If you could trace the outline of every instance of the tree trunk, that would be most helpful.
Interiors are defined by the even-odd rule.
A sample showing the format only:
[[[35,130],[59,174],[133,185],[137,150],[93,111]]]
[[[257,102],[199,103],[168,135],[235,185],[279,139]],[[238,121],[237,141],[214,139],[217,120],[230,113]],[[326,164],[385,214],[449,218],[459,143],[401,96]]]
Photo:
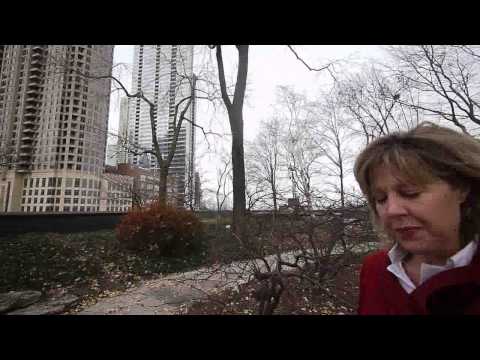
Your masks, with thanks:
[[[243,134],[243,118],[241,108],[232,109],[228,114],[231,120],[232,142],[232,162],[233,184],[233,232],[238,236],[242,238],[244,234],[244,230],[245,226],[244,221],[246,204],[245,187],[245,174],[244,157]]]
[[[243,136],[243,106],[245,94],[248,69],[248,45],[236,45],[238,52],[238,64],[237,77],[233,99],[233,101],[231,101],[227,92],[221,45],[215,45],[220,87],[223,101],[227,109],[228,113],[232,137],[232,158],[233,192],[233,223],[232,232],[241,238],[243,238],[245,226],[245,210],[246,206],[245,191],[245,176],[244,159]]]
[[[278,209],[277,204],[277,194],[275,186],[276,185],[272,185],[272,190],[273,206],[273,212],[276,213]]]
[[[159,183],[159,189],[158,200],[160,205],[166,205],[167,201],[167,186],[168,170],[168,166],[160,166]]]

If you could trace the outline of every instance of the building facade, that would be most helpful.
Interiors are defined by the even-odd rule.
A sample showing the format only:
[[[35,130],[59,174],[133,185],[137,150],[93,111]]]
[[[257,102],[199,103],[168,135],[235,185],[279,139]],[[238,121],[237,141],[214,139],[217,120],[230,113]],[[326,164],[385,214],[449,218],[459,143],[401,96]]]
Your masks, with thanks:
[[[134,52],[134,62],[132,84],[132,94],[141,91],[155,105],[154,122],[156,129],[156,133],[162,153],[165,157],[171,147],[175,125],[175,112],[180,113],[188,103],[186,117],[190,121],[183,121],[177,143],[176,151],[169,169],[169,173],[176,182],[175,187],[178,198],[186,199],[192,198],[194,183],[194,155],[195,133],[195,109],[196,105],[191,83],[193,79],[193,45],[136,45]],[[152,129],[149,106],[145,101],[135,98],[130,98],[129,104],[128,127],[128,140],[142,150],[152,150]],[[128,162],[134,165],[148,166],[152,169],[159,169],[155,157],[128,154]]]
[[[99,211],[100,188],[105,162],[110,89],[110,79],[95,79],[88,76],[111,75],[114,45],[0,45],[0,212],[13,211],[33,212],[56,211]]]

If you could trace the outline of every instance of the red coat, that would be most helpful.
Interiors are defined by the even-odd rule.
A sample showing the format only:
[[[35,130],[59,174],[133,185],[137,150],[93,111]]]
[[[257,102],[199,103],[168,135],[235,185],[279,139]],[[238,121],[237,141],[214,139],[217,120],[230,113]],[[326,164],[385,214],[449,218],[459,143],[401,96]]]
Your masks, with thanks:
[[[470,265],[444,271],[430,278],[409,294],[403,289],[395,275],[388,271],[387,267],[391,263],[386,251],[379,251],[369,255],[365,258],[360,275],[360,293],[358,315],[389,315],[464,314],[480,314],[480,245]]]

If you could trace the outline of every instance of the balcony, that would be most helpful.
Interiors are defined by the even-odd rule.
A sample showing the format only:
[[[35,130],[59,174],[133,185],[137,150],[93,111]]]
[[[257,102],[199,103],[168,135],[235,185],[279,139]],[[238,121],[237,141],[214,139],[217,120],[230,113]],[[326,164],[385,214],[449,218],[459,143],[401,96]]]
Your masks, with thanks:
[[[37,108],[37,107],[36,103],[35,105],[31,104],[27,104],[29,105],[26,105],[24,109],[26,112],[30,112],[31,113],[36,112]]]
[[[36,117],[36,112],[28,111],[30,112],[24,113],[24,118],[25,118],[27,122],[32,122],[32,120],[31,119]]]
[[[31,157],[31,153],[24,150],[21,150],[19,154],[20,157],[25,159],[22,160],[26,161],[29,160],[24,158],[29,158]]]
[[[32,127],[36,125],[36,122],[29,120],[26,119],[26,120],[22,122],[23,125],[28,127]],[[26,130],[25,128],[24,130]]]
[[[39,99],[31,95],[29,96],[25,99],[25,104],[28,105],[37,105],[39,101]]]
[[[30,165],[30,161],[26,160],[19,160],[17,163],[17,165],[23,166],[27,166]]]
[[[29,135],[30,134],[23,134],[22,138],[21,136],[21,141],[31,142],[33,139],[33,134]],[[22,144],[22,146],[25,145],[27,145],[31,147],[31,143],[29,144]]]
[[[35,103],[35,104],[39,101],[38,97],[39,98],[38,94],[32,95],[34,94],[30,94],[26,97],[25,102],[28,103]]]
[[[20,145],[21,153],[25,151],[25,152],[29,150],[30,149],[32,149],[32,145],[31,143],[29,144],[24,144],[26,143]],[[30,153],[29,154],[30,156]]]
[[[40,67],[34,65],[30,67],[30,74],[41,74],[42,72]],[[37,60],[35,60],[36,63],[40,62]]]
[[[36,79],[40,80],[40,74],[34,73],[30,73],[29,78],[32,82],[32,80],[38,80]]]
[[[33,134],[35,133],[34,129],[30,128],[25,128],[22,130],[24,134],[30,133]]]

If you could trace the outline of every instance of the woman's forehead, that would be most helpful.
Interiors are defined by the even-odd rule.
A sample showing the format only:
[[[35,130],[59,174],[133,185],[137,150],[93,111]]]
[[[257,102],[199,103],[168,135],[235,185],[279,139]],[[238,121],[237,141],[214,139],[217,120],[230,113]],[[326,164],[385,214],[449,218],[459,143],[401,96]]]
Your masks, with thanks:
[[[422,185],[426,183],[431,181],[433,177],[431,173],[428,180],[424,173],[426,171],[418,170],[415,174],[411,171],[402,171],[396,167],[391,165],[384,164],[380,164],[374,167],[370,173],[370,182],[373,189],[384,183],[393,181],[397,185]]]

